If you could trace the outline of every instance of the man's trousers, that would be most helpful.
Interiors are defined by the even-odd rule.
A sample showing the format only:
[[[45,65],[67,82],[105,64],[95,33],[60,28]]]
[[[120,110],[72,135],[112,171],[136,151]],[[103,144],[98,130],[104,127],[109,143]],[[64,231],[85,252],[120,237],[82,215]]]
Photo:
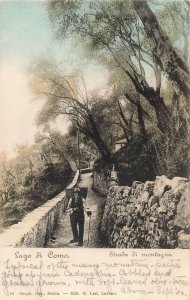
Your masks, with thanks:
[[[79,242],[79,243],[83,243],[84,226],[84,222],[85,218],[83,213],[80,213],[74,212],[70,215],[70,219],[73,236],[73,239]]]

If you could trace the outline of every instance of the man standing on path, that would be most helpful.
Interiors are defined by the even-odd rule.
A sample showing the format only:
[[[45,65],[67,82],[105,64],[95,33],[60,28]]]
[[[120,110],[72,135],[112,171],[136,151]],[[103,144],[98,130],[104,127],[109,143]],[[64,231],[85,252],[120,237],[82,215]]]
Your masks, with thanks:
[[[85,218],[84,214],[84,210],[86,212],[88,217],[91,216],[92,213],[89,208],[87,208],[86,202],[84,198],[82,198],[81,193],[79,188],[75,188],[74,191],[74,195],[73,197],[69,199],[69,201],[67,209],[70,213],[70,219],[73,236],[73,238],[70,242],[70,243],[74,243],[78,242],[78,246],[83,246],[84,225]],[[77,227],[78,224],[78,229]]]

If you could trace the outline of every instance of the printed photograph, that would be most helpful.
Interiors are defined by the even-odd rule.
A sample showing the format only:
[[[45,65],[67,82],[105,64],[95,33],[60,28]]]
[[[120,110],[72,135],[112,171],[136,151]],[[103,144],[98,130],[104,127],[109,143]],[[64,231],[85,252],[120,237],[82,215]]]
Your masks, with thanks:
[[[1,0],[0,5],[0,154],[0,247],[27,248],[93,248],[190,249],[190,244],[189,149],[190,139],[190,74],[189,70],[190,42],[190,0],[75,0],[11,1]]]

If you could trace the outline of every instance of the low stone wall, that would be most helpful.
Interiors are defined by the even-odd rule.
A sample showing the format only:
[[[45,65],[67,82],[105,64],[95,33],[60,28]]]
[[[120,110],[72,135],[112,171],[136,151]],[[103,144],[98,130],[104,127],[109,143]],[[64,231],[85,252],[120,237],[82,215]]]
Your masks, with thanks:
[[[118,186],[115,174],[112,176],[101,226],[101,232],[104,239],[109,247],[124,248],[190,248],[190,208],[189,183],[186,178],[175,177],[171,180],[164,176],[158,176],[154,182],[148,181],[144,183],[138,182],[133,182],[133,187],[123,186]]]
[[[0,247],[44,247],[52,236],[55,229],[58,224],[58,221],[62,218],[68,203],[68,199],[69,199],[72,193],[73,189],[77,183],[79,178],[79,172],[77,171],[73,180],[71,184],[64,191],[59,194],[54,198],[46,202],[45,204],[26,215],[21,222],[12,226],[0,235]]]
[[[104,171],[100,172],[94,171],[93,174],[93,189],[100,194],[100,195],[105,196],[108,194],[108,190],[110,178],[108,171]]]

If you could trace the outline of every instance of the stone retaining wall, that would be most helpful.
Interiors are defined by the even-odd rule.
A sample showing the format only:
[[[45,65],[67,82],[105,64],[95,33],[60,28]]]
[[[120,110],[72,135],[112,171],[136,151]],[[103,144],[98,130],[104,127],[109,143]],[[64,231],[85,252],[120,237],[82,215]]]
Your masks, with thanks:
[[[26,215],[21,222],[12,226],[0,235],[0,247],[44,247],[52,236],[55,229],[57,225],[59,220],[63,217],[63,214],[66,208],[74,187],[75,187],[79,179],[79,172],[77,171],[73,180],[71,184],[64,191],[59,194],[54,198],[46,202],[45,204]]]
[[[164,176],[158,176],[154,182],[148,181],[144,183],[138,182],[133,182],[133,187],[123,186],[118,186],[116,179],[116,173],[112,172],[112,176],[101,226],[102,235],[104,239],[109,247],[124,248],[190,248],[190,208],[189,183],[186,178],[175,177],[171,180]]]

